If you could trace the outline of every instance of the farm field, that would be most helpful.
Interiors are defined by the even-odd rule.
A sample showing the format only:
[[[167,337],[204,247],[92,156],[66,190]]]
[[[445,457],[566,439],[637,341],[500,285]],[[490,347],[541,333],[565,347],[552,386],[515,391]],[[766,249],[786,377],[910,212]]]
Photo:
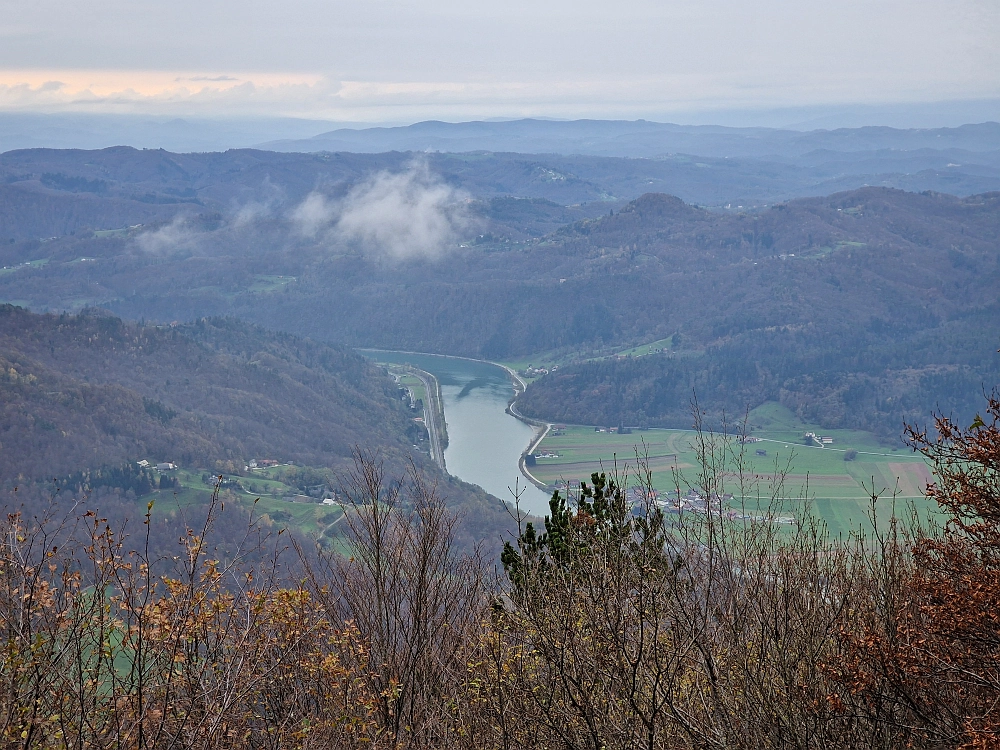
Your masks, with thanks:
[[[44,258],[46,259],[41,259],[24,262],[20,264],[12,266],[5,266],[0,269],[0,275],[9,274],[24,269],[40,268],[48,263],[50,259]]]
[[[247,291],[252,292],[263,293],[274,292],[297,280],[295,276],[281,275],[257,275]]]
[[[897,514],[906,514],[906,506],[911,503],[924,519],[931,510],[921,491],[932,476],[923,458],[902,445],[895,448],[883,445],[867,432],[823,429],[800,422],[790,411],[776,404],[767,404],[749,414],[750,436],[759,441],[743,445],[744,479],[751,487],[743,501],[749,511],[769,506],[772,493],[785,498],[774,511],[786,514],[800,514],[808,507],[826,522],[833,534],[848,533],[867,524],[872,487],[886,498],[877,505],[880,522],[886,520],[892,512],[892,497],[895,492]],[[552,430],[534,451],[536,465],[529,469],[534,478],[551,486],[586,479],[595,471],[634,473],[637,465],[636,452],[648,458],[654,488],[662,492],[674,490],[679,476],[682,492],[698,483],[698,465],[694,446],[695,432],[688,430],[650,429],[619,435],[604,428],[570,426]],[[805,445],[806,431],[834,439],[825,447]],[[780,494],[772,492],[782,472],[784,476]],[[726,491],[737,493],[733,482]],[[733,440],[734,451],[741,447]]]
[[[668,338],[641,345],[625,350],[617,352],[615,356],[631,356],[633,357],[644,356],[669,350],[673,342],[673,337]]]
[[[278,529],[287,526],[313,537],[331,536],[343,512],[339,505],[323,505],[312,498],[306,502],[296,487],[281,480],[285,466],[277,466],[266,469],[257,469],[245,476],[227,478],[240,483],[225,488],[221,496],[224,502],[235,501],[248,510],[252,507],[257,517],[266,516]],[[180,487],[170,490],[158,490],[152,499],[164,510],[204,505],[213,491],[213,477],[209,476],[206,482],[204,472],[179,469],[170,473],[180,481]],[[289,499],[298,496],[304,502],[296,502]]]
[[[703,352],[699,350],[673,350],[674,336],[637,345],[624,349],[605,346],[597,349],[581,350],[566,349],[535,353],[522,358],[498,360],[494,363],[513,369],[527,383],[533,382],[541,376],[536,372],[539,367],[549,370],[566,365],[614,359],[646,357],[651,355],[668,356],[672,358],[688,358],[702,356]]]

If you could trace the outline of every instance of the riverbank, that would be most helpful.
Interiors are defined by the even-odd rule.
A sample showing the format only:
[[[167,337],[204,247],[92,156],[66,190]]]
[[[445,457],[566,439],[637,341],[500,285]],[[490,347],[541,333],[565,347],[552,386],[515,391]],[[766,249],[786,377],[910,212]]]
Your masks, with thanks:
[[[547,487],[530,475],[530,467],[524,467],[524,458],[546,433],[547,423],[522,417],[513,401],[524,391],[525,384],[511,369],[500,364],[478,359],[411,352],[393,352],[382,350],[359,350],[363,354],[385,365],[407,365],[436,377],[447,427],[448,441],[446,448],[448,473],[463,480],[477,484],[500,499],[511,501],[515,492],[521,493],[521,508],[535,515],[545,514],[548,509],[549,492]]]
[[[427,430],[430,447],[431,457],[443,472],[447,472],[445,450],[448,444],[447,425],[439,381],[433,374],[415,367],[407,365],[397,365],[396,367],[412,375],[420,380],[423,385],[426,398],[423,408],[424,425]]]
[[[520,474],[540,490],[547,493],[551,491],[551,486],[534,476],[530,471],[527,464],[527,458],[547,436],[553,424],[524,416],[516,409],[516,401],[526,388],[526,383],[517,373],[514,369],[501,363],[490,362],[506,371],[511,379],[515,393],[508,403],[506,412],[510,415],[533,428],[534,436],[517,461]]]

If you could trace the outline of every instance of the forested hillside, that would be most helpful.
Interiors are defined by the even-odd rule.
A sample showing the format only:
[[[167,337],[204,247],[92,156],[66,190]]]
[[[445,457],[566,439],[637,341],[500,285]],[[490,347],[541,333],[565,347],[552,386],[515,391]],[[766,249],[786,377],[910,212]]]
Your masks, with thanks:
[[[986,124],[933,131],[898,131],[883,127],[801,133],[755,129],[702,129],[664,141],[661,149],[611,150],[607,156],[587,155],[588,151],[551,153],[551,139],[536,142],[540,152],[512,153],[498,149],[447,153],[423,145],[382,153],[281,153],[243,148],[222,153],[181,153],[123,147],[94,150],[24,149],[0,154],[0,241],[44,239],[92,230],[115,230],[201,213],[244,221],[251,216],[287,216],[313,191],[335,199],[343,196],[351,186],[380,170],[401,171],[414,161],[422,162],[447,185],[480,202],[499,197],[547,199],[562,206],[595,203],[609,207],[652,191],[672,194],[692,203],[722,207],[760,206],[797,197],[820,195],[872,185],[916,191],[933,190],[965,196],[1000,189],[1000,125]],[[529,142],[520,151],[531,151]]]
[[[437,154],[415,167],[409,154],[281,154],[248,151],[192,155],[112,149],[100,152],[25,151],[0,156],[10,189],[58,204],[91,200],[110,211],[125,206],[183,214],[102,232],[89,229],[50,239],[16,239],[0,245],[0,299],[40,310],[74,310],[98,305],[126,318],[166,323],[226,314],[325,342],[562,365],[561,371],[531,385],[521,404],[527,414],[562,421],[684,426],[693,389],[708,409],[736,411],[769,400],[781,401],[811,421],[834,427],[861,427],[895,438],[902,420],[921,417],[935,407],[967,413],[971,395],[997,381],[1000,193],[960,196],[866,187],[817,198],[799,198],[752,210],[736,207],[708,209],[662,193],[648,193],[628,202],[574,202],[609,196],[612,185],[646,186],[666,161],[480,154]],[[612,356],[648,342],[667,342],[656,355],[628,362]],[[355,231],[340,224],[344,207],[354,207]],[[569,163],[589,168],[592,180],[568,170]],[[708,170],[705,184],[722,185]]]
[[[343,469],[356,445],[380,449],[392,464],[400,465],[411,453],[414,425],[401,405],[396,384],[355,354],[342,348],[273,333],[233,320],[202,320],[183,326],[159,327],[128,323],[106,314],[38,315],[8,305],[0,308],[0,388],[3,394],[0,421],[0,476],[3,480],[48,478],[140,458],[214,470],[218,461],[226,472],[238,471],[252,458],[267,458]]]

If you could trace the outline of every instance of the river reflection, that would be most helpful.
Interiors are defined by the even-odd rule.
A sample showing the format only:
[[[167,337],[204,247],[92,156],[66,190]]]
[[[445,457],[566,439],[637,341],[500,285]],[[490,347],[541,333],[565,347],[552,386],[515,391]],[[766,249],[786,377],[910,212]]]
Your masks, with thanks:
[[[521,509],[543,516],[548,510],[548,495],[527,482],[519,473],[518,462],[521,454],[530,442],[533,434],[532,428],[506,413],[505,409],[513,391],[509,375],[502,368],[488,363],[443,356],[369,350],[358,350],[361,354],[381,362],[410,365],[435,375],[441,386],[449,443],[444,453],[448,472],[465,481],[476,484],[497,497],[510,501],[516,480],[525,489],[521,497]]]

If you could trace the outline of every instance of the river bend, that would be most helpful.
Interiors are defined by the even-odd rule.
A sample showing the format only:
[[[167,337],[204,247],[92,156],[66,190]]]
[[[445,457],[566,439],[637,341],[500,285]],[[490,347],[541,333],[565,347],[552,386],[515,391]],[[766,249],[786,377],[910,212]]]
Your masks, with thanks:
[[[519,473],[518,460],[533,438],[532,428],[505,412],[514,387],[506,370],[490,363],[453,357],[413,353],[359,350],[361,354],[380,362],[409,365],[433,374],[440,384],[448,436],[445,458],[448,472],[465,481],[476,484],[495,496],[509,501],[516,482],[524,489],[521,498],[521,509],[542,516],[548,511],[548,495],[531,484]]]

